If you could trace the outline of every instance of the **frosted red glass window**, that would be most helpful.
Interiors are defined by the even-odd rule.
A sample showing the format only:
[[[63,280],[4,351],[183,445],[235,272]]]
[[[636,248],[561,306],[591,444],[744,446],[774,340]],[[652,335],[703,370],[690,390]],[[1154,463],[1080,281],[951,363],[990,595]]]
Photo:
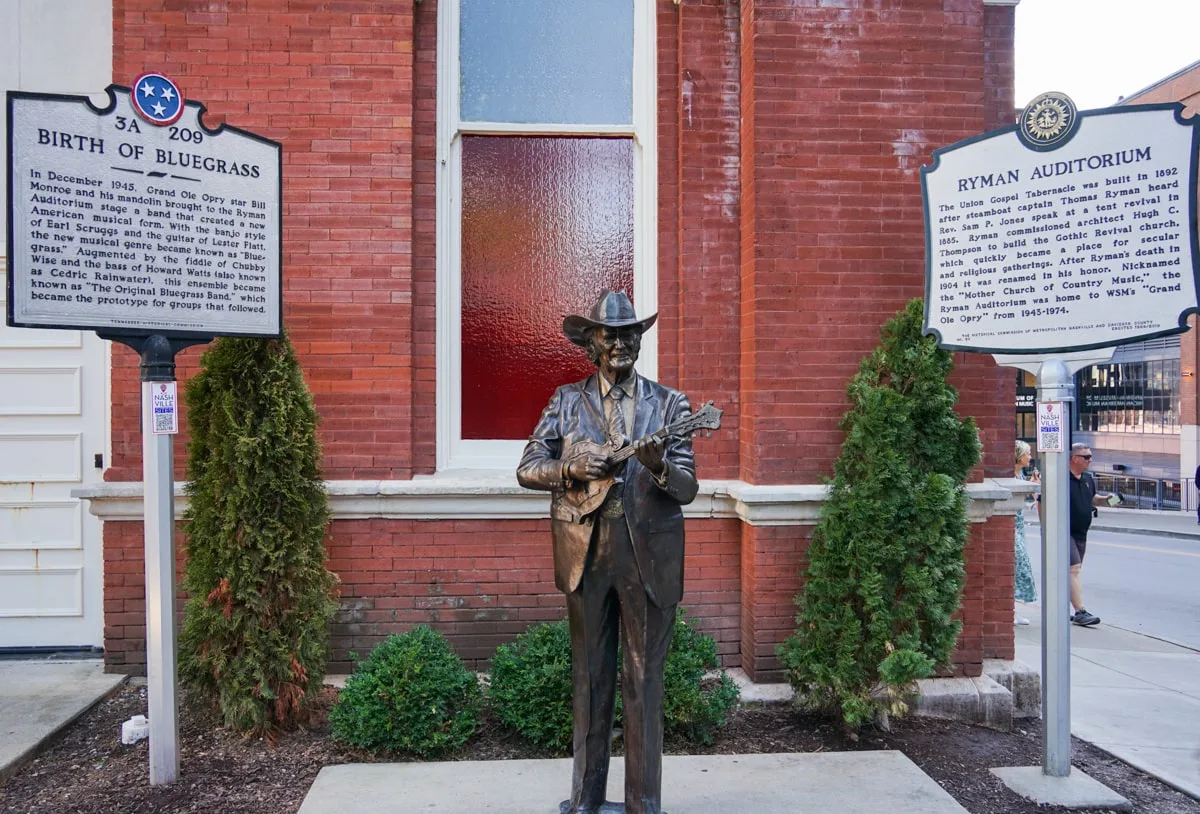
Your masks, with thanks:
[[[461,368],[462,376],[461,433],[462,439],[526,439],[556,386],[583,378],[593,369],[584,351],[562,337],[561,322],[568,313],[587,313],[602,288],[633,292],[634,158],[632,139],[622,138],[464,136],[462,144]]]

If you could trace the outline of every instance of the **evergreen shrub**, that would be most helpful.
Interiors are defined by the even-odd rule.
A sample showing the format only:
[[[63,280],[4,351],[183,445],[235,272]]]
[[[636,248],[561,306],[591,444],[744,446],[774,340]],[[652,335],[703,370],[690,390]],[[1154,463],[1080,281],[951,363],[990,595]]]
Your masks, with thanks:
[[[908,711],[902,698],[913,682],[949,662],[961,625],[955,618],[965,577],[964,550],[968,537],[966,481],[981,452],[974,420],[958,418],[954,410],[958,394],[945,380],[952,368],[951,354],[938,348],[933,338],[922,336],[922,300],[916,299],[881,329],[881,345],[863,362],[847,388],[850,407],[840,426],[846,435],[834,471],[830,494],[811,539],[803,588],[797,598],[797,630],[778,650],[800,703],[840,715],[850,730],[873,720],[886,727],[890,716]]]
[[[491,662],[491,677],[488,695],[491,708],[501,723],[517,732],[535,745],[558,752],[567,752],[571,749],[573,715],[570,635],[567,620],[534,625],[510,643],[499,646]]]
[[[493,659],[489,700],[498,719],[538,746],[560,752],[570,750],[573,720],[570,637],[566,620],[534,626],[511,643],[500,647]],[[719,666],[715,641],[697,630],[681,610],[676,616],[672,642],[664,670],[664,729],[693,742],[710,743],[738,701],[738,690],[732,680],[723,673],[714,678],[705,678],[705,672]],[[618,685],[615,718],[621,719],[622,701]]]
[[[713,678],[705,679],[705,673],[720,667],[715,640],[699,631],[684,615],[681,609],[676,618],[672,642],[664,670],[664,715],[666,732],[676,734],[693,743],[711,744],[717,731],[727,722],[729,712],[738,704],[739,692],[731,677],[722,672]]]
[[[433,757],[462,746],[476,731],[482,695],[476,675],[465,667],[443,636],[422,624],[404,634],[391,636],[375,648],[366,660],[358,664],[330,713],[329,720],[333,737],[348,744],[375,752],[406,753],[420,757]]]
[[[180,638],[179,665],[182,682],[215,702],[226,725],[242,733],[265,733],[302,723],[323,682],[329,646],[329,624],[335,609],[336,577],[325,568],[324,538],[329,517],[316,432],[317,413],[287,336],[274,340],[220,338],[201,356],[200,370],[186,385],[189,430],[186,564],[183,586],[188,595]]]

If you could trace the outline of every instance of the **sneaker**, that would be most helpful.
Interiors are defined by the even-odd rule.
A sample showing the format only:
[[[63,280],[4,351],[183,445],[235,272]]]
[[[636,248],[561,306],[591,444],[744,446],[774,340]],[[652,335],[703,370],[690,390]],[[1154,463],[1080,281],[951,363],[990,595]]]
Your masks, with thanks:
[[[1031,624],[1029,619],[1018,615],[1015,618],[1015,624],[1018,626],[1026,626]]]
[[[1075,624],[1083,627],[1098,625],[1101,621],[1099,617],[1094,615],[1083,609],[1081,609],[1072,617],[1071,621]]]

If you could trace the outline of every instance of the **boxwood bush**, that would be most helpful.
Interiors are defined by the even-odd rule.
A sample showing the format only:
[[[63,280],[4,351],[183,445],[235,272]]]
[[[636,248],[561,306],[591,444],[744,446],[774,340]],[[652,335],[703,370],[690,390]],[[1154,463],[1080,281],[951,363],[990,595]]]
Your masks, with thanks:
[[[331,711],[329,718],[333,737],[346,743],[375,752],[401,752],[423,757],[435,756],[462,746],[476,730],[482,694],[475,674],[466,668],[442,635],[425,626],[419,626],[402,635],[393,635],[376,647],[367,659],[358,665]]]
[[[715,640],[696,629],[681,613],[677,615],[671,647],[665,666],[664,679],[664,714],[666,731],[683,737],[689,741],[710,744],[719,728],[725,724],[729,713],[739,701],[739,692],[733,681],[723,672],[711,679],[704,678],[706,672],[719,666]]]
[[[569,751],[572,740],[572,686],[570,641],[567,620],[532,626],[510,644],[500,645],[492,661],[489,700],[493,711],[501,722],[537,745],[558,752]]]
[[[573,719],[570,638],[566,620],[533,626],[512,643],[499,647],[493,660],[489,698],[493,710],[499,720],[538,746],[561,753],[571,749]],[[697,630],[681,611],[676,617],[672,643],[664,671],[664,705],[665,731],[695,742],[710,743],[738,700],[738,689],[726,674],[706,679],[705,672],[718,666],[715,640]],[[620,721],[622,706],[619,686],[615,716]]]

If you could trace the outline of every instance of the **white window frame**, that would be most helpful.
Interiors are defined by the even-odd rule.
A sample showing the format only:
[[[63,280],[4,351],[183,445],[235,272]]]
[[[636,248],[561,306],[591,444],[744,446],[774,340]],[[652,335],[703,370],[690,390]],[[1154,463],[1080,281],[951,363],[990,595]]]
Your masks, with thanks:
[[[514,469],[517,465],[525,440],[466,440],[462,439],[461,269],[462,135],[524,134],[528,135],[631,136],[634,150],[634,299],[640,316],[657,312],[657,80],[655,3],[651,0],[634,0],[634,30],[632,124],[616,126],[578,125],[532,125],[486,122],[463,122],[460,118],[459,0],[442,0],[438,4],[437,92],[436,273],[437,469]],[[657,328],[645,334],[637,369],[648,378],[657,377]]]

